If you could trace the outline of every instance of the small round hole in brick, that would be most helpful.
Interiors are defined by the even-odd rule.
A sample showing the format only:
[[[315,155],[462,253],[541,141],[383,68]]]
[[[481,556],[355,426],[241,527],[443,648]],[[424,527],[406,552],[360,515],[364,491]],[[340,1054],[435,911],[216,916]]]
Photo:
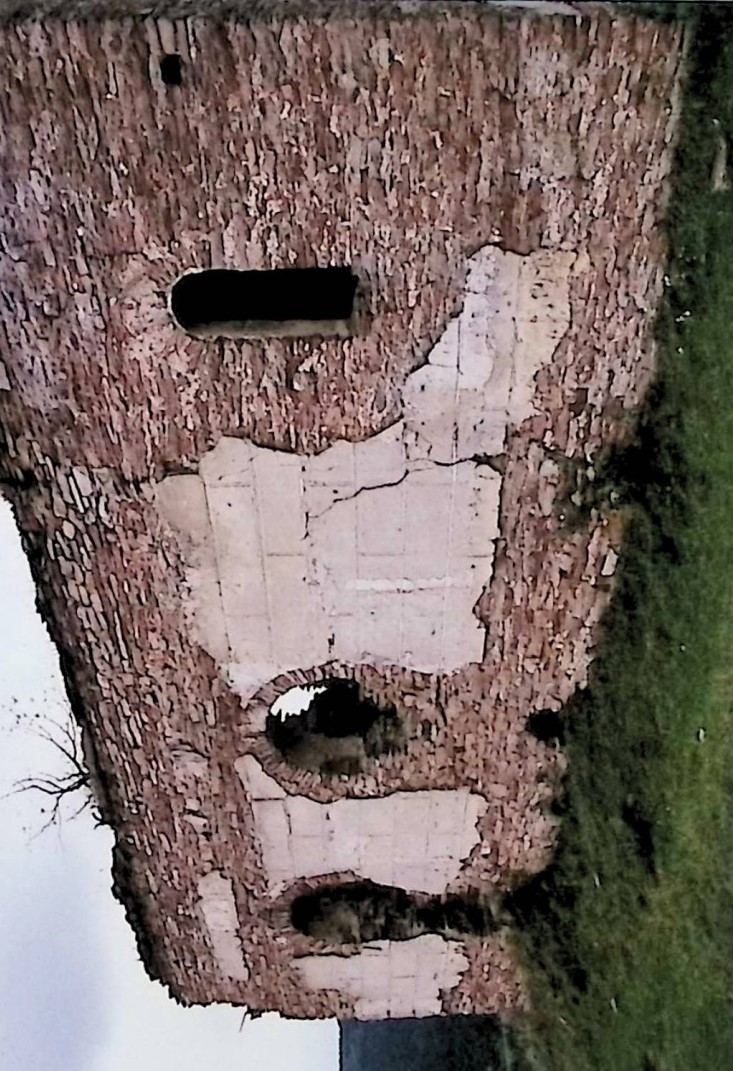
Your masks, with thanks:
[[[266,735],[275,748],[292,765],[324,774],[353,776],[363,771],[371,760],[403,749],[405,744],[404,726],[394,705],[379,705],[365,694],[357,681],[341,678],[331,678],[306,686],[296,686],[281,694],[272,705],[266,721]]]

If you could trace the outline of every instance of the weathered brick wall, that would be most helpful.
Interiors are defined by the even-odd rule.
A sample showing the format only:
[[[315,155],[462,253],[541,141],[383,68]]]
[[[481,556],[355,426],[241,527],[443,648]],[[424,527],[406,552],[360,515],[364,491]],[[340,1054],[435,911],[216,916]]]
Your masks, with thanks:
[[[234,765],[253,746],[240,701],[190,631],[184,547],[160,516],[156,488],[168,475],[193,469],[223,436],[241,436],[259,445],[314,455],[339,439],[362,442],[396,422],[406,376],[420,366],[460,305],[468,255],[489,243],[524,256],[539,249],[573,253],[569,328],[535,383],[534,414],[510,432],[504,448],[499,541],[481,612],[488,631],[484,662],[447,676],[379,674],[374,686],[383,698],[408,696],[415,721],[434,725],[423,749],[391,760],[357,784],[317,782],[307,770],[295,777],[301,792],[324,801],[351,793],[384,796],[400,783],[412,789],[470,787],[488,800],[479,845],[461,877],[463,884],[503,884],[546,859],[548,844],[532,841],[547,774],[557,761],[524,730],[530,711],[561,705],[583,679],[619,536],[616,521],[595,516],[573,531],[561,520],[565,470],[624,437],[654,368],[647,332],[661,284],[659,222],[670,159],[680,41],[673,30],[600,15],[522,18],[473,7],[400,12],[361,4],[358,19],[343,9],[309,18],[268,10],[239,21],[163,20],[8,25],[0,30],[4,92],[0,97],[0,343],[7,384],[0,392],[2,477],[13,500],[46,614],[106,789],[106,813],[118,833],[118,888],[133,915],[148,966],[187,1001],[230,1000],[300,1015],[349,1014],[354,1002],[333,992],[308,992],[291,960],[316,947],[292,935],[269,903],[251,805]],[[169,288],[185,269],[210,266],[279,267],[292,263],[350,263],[367,291],[369,332],[350,340],[201,341],[182,334],[167,312]],[[493,1010],[517,1003],[520,993],[502,937],[466,945],[467,971],[443,1004],[450,1011]],[[205,924],[200,881],[216,871],[231,881],[233,901],[219,914],[220,948],[241,949],[247,970],[226,975]],[[163,86],[158,61],[168,51],[182,55],[183,85]]]

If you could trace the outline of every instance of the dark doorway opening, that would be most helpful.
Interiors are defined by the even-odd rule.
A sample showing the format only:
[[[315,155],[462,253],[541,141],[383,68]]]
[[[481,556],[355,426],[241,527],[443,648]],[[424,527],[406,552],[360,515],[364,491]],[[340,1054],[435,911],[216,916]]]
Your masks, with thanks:
[[[307,688],[293,688],[273,703],[266,721],[265,734],[285,759],[294,765],[324,773],[353,775],[365,768],[368,760],[401,750],[406,742],[404,727],[394,705],[380,706],[364,694],[358,682],[348,679],[334,678],[322,681]],[[288,695],[296,692],[300,695],[300,709],[293,710],[287,704]]]
[[[186,331],[200,337],[270,337],[320,335],[347,337],[351,334],[357,280],[348,267],[328,267],[246,271],[219,269],[187,273],[173,285],[171,296],[171,310],[178,324]]]
[[[334,944],[358,944],[382,940],[402,941],[426,934],[437,934],[447,938],[462,939],[468,936],[484,936],[497,930],[496,905],[489,897],[478,894],[432,896],[427,894],[409,893],[402,889],[364,881],[331,886],[301,895],[294,900],[291,907],[291,920],[294,927],[308,936]]]
[[[160,61],[160,73],[163,83],[169,86],[180,86],[182,83],[182,62],[180,54],[165,54]]]

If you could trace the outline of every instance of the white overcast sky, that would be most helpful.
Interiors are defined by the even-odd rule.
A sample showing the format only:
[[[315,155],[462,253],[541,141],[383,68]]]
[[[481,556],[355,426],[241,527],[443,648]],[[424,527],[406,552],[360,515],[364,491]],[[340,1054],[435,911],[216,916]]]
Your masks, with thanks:
[[[111,833],[95,827],[87,812],[37,836],[43,824],[42,798],[33,792],[0,799],[0,1068],[4,1071],[217,1071],[334,1071],[338,1066],[338,1035],[335,1021],[300,1023],[269,1015],[240,1027],[243,1010],[226,1006],[182,1008],[169,999],[161,986],[149,980],[137,957],[133,936],[111,891]],[[22,777],[60,771],[58,755],[34,730],[39,718],[64,722],[68,714],[55,651],[34,607],[34,591],[9,506],[0,498],[0,798]]]

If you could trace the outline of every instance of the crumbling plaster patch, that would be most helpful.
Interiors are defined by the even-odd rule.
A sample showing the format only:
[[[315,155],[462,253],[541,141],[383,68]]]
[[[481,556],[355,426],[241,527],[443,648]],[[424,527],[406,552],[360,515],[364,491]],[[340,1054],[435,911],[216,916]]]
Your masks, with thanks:
[[[555,15],[577,16],[579,12],[578,5],[560,0],[494,0],[496,6],[511,9],[520,9],[530,14]]]
[[[291,796],[265,772],[254,755],[244,755],[234,764],[252,801],[256,830],[263,852],[263,864],[270,891],[274,896],[299,879],[350,871],[360,878],[417,892],[442,894],[459,874],[461,865],[479,841],[477,823],[489,808],[485,798],[466,789],[399,792],[379,799],[343,799],[326,805],[301,796]]]
[[[198,889],[200,900],[200,907],[211,945],[214,957],[223,975],[230,979],[243,982],[249,980],[249,972],[245,961],[239,933],[239,922],[232,883],[217,871],[213,871],[198,880]]]
[[[408,1018],[442,1014],[441,991],[454,989],[468,964],[460,942],[446,941],[437,935],[429,934],[404,942],[380,941],[366,946],[356,956],[318,955],[302,957],[295,962],[305,984],[313,990],[333,990],[354,998],[354,1016],[359,1019]]]
[[[408,377],[402,393],[403,418],[365,442],[338,442],[317,456],[300,456],[259,447],[246,440],[225,437],[200,462],[198,473],[168,476],[158,486],[158,503],[165,518],[186,540],[193,626],[198,641],[213,656],[244,700],[281,673],[331,662],[403,665],[424,672],[449,671],[483,658],[484,631],[473,610],[492,574],[502,476],[487,461],[504,450],[507,430],[531,415],[535,374],[552,356],[569,323],[569,280],[575,254],[542,251],[523,257],[487,245],[469,258],[463,309],[449,324],[422,368]]]

